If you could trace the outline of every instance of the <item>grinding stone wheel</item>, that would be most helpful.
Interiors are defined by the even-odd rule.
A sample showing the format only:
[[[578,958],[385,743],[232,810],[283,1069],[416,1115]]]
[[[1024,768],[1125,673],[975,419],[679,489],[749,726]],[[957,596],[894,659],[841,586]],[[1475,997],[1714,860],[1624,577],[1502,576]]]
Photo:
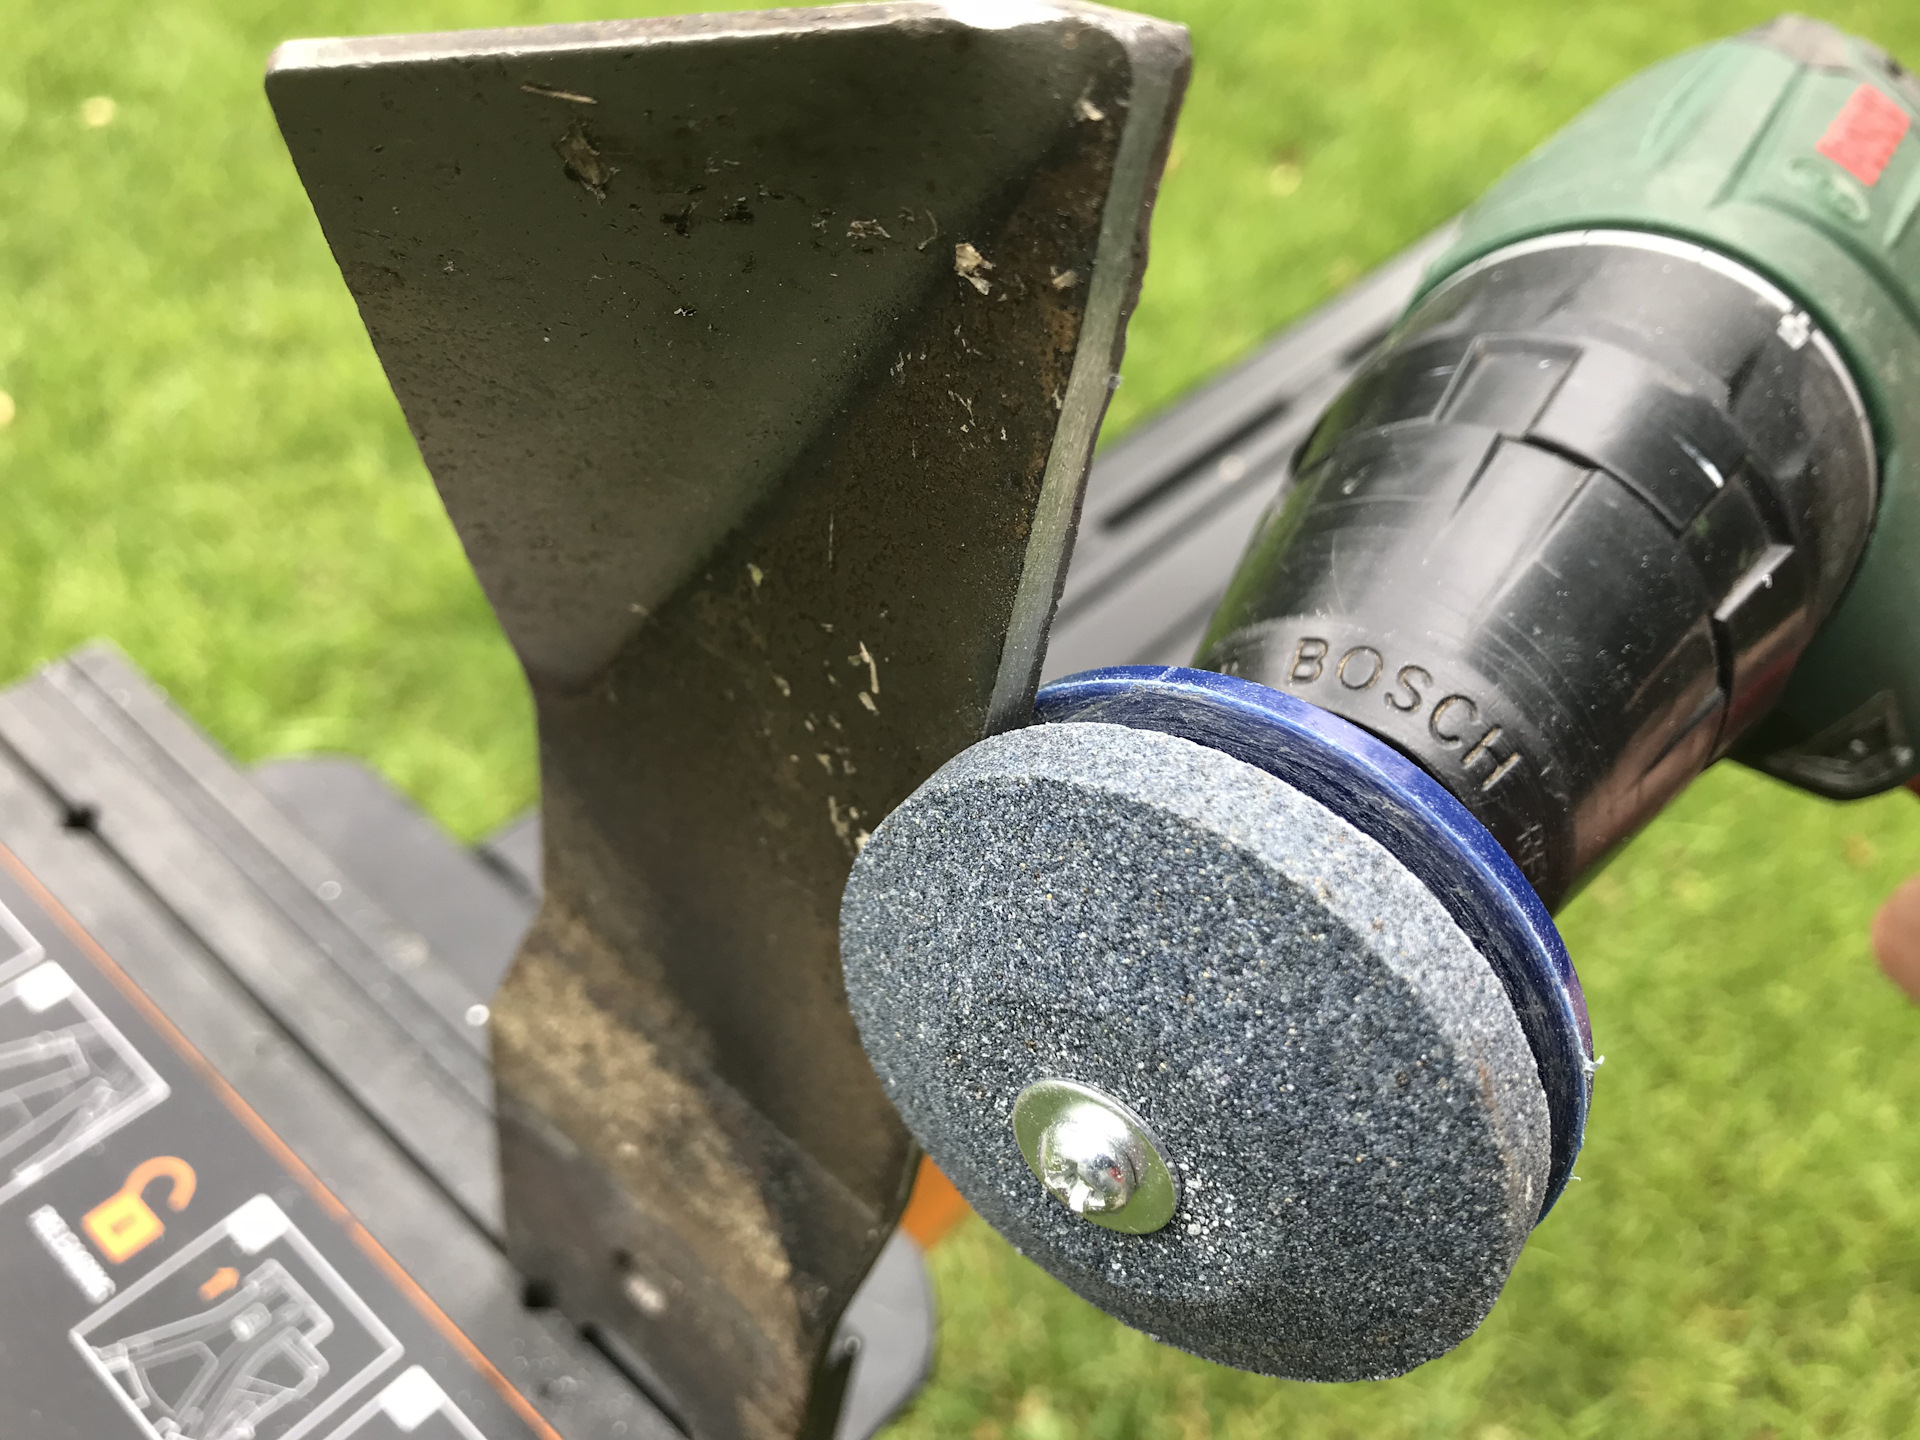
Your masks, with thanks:
[[[857,862],[843,899],[842,952],[852,1009],[879,1075],[909,1126],[977,1210],[1023,1252],[1103,1310],[1171,1345],[1244,1370],[1326,1382],[1396,1375],[1459,1344],[1487,1314],[1549,1196],[1553,1126],[1539,1068],[1503,982],[1429,887],[1385,846],[1301,790],[1223,751],[1155,730],[1088,722],[1039,725],[988,739],[950,762],[879,826]],[[1048,1076],[1095,1086],[1145,1119],[1180,1182],[1172,1222],[1149,1234],[1114,1233],[1073,1214],[1035,1180],[1008,1123],[1017,1095]]]

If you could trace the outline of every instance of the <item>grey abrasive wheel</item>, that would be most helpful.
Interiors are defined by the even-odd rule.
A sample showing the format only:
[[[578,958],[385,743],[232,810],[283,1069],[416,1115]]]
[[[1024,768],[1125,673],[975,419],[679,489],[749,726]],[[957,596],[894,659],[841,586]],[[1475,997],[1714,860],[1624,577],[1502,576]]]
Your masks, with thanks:
[[[1430,889],[1382,844],[1284,780],[1218,750],[1158,731],[1099,722],[1038,725],[983,741],[948,764],[877,829],[854,868],[843,905],[843,959],[852,1008],[880,1077],[905,1120],[965,1196],[1017,1248],[1103,1310],[1171,1345],[1244,1370],[1324,1382],[1393,1376],[1454,1347],[1486,1316],[1548,1196],[1552,1122],[1534,1056],[1501,979]],[[1171,1184],[1147,1196],[1161,1163]],[[1013,1123],[1024,1093],[1028,1134]]]

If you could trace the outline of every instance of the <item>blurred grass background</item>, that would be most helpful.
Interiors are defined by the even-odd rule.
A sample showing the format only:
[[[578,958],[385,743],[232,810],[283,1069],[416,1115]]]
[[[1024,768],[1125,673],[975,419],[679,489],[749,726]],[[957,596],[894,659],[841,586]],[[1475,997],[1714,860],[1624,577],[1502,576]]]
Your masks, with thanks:
[[[0,683],[98,634],[113,638],[242,760],[320,748],[365,756],[461,835],[475,836],[534,800],[531,713],[515,665],[465,567],[276,136],[258,81],[270,46],[285,37],[540,22],[682,8],[588,0],[0,0]],[[1920,860],[1920,808],[1903,795],[1843,808],[1813,801],[1741,771],[1710,773],[1632,846],[1562,917],[1607,1058],[1578,1182],[1530,1246],[1490,1323],[1457,1353],[1394,1383],[1321,1388],[1241,1377],[1155,1346],[1083,1307],[972,1222],[934,1255],[945,1319],[940,1374],[895,1435],[1010,1440],[1254,1437],[1920,1436],[1920,1016],[1874,973],[1864,933],[1875,903]],[[1197,72],[1155,229],[1154,256],[1109,434],[1149,412],[1449,215],[1608,85],[1672,50],[1762,21],[1770,8],[1743,0],[1420,0],[1147,0],[1193,28]],[[1910,0],[1853,0],[1819,12],[1920,63],[1920,8]]]

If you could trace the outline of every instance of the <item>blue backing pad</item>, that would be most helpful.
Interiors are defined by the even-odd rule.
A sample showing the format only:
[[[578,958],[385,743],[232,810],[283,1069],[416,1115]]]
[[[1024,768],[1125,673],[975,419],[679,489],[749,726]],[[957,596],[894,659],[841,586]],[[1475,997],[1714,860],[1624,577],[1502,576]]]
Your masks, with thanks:
[[[1381,844],[1434,894],[1489,963],[1505,987],[1536,1060],[1552,1120],[1552,1159],[1542,1218],[1565,1187],[1581,1145],[1590,1101],[1593,1066],[1590,1024],[1579,981],[1552,919],[1516,864],[1465,807],[1427,773],[1376,737],[1324,710],[1246,679],[1179,667],[1111,667],[1068,676],[1044,686],[1035,702],[1041,723],[1100,722],[1160,731],[1212,747],[1265,771],[1318,802]]]

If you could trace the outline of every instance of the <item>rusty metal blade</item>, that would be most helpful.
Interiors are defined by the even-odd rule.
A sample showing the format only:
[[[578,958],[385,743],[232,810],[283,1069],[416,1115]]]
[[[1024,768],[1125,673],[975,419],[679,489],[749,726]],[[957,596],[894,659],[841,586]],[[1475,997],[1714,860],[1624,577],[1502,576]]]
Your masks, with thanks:
[[[1090,454],[1145,259],[1146,223],[1188,62],[1181,29],[1090,5],[892,4],[387,39],[294,42],[275,54],[267,90],[316,212],[475,570],[524,664],[539,710],[545,837],[545,906],[492,1012],[509,1248],[513,1258],[701,1439],[789,1437],[831,1422],[834,1324],[904,1201],[914,1150],[871,1073],[846,1010],[837,953],[838,896],[865,831],[950,755],[1027,715]]]

